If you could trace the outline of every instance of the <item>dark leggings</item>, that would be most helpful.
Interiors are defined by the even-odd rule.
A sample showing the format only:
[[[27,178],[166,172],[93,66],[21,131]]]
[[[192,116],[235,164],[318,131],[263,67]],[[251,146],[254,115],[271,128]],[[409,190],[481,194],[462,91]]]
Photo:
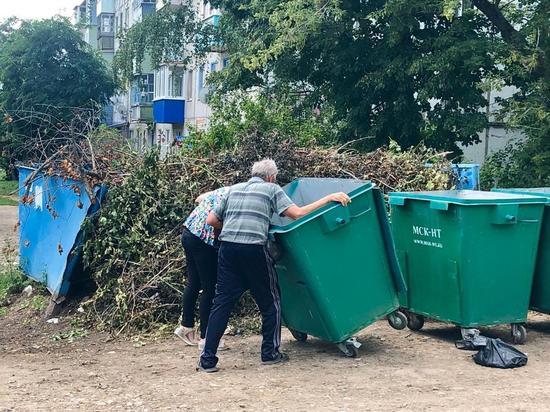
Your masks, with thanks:
[[[208,245],[185,228],[182,237],[183,247],[185,251],[187,267],[187,283],[183,293],[182,304],[182,316],[181,325],[188,327],[194,327],[195,311],[197,299],[200,291],[202,290],[199,306],[200,330],[201,339],[206,336],[206,330],[214,296],[217,277],[217,250],[213,247]]]

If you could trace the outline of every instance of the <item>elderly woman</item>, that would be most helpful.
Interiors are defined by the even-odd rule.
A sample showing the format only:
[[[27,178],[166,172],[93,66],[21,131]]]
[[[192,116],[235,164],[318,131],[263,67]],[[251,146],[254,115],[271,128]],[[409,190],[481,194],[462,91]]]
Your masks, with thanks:
[[[198,346],[201,351],[204,346],[204,340],[215,291],[217,279],[217,266],[218,252],[214,245],[215,239],[214,228],[206,223],[206,219],[211,211],[218,206],[222,199],[227,195],[229,188],[224,187],[199,196],[196,200],[198,204],[185,221],[182,239],[183,247],[185,251],[187,266],[187,284],[184,290],[182,301],[182,310],[181,325],[173,332],[188,345]],[[200,341],[196,335],[194,326],[196,305],[200,290],[202,290],[199,306],[200,332]],[[225,349],[222,341],[220,342],[219,350]]]

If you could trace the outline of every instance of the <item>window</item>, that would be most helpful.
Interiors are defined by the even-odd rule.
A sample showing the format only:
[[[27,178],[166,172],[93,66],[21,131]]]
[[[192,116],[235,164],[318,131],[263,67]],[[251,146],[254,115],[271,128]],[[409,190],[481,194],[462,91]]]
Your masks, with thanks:
[[[154,95],[155,90],[154,83],[154,74],[146,74],[142,75],[136,76],[134,81],[132,85],[131,100],[132,105],[144,104],[148,104],[152,103]]]
[[[168,68],[165,66],[161,66],[155,73],[155,97],[156,99],[164,97],[166,97],[167,92],[166,89],[166,82],[167,72]]]
[[[202,66],[199,68],[198,75],[198,80],[197,82],[198,90],[200,93],[200,91],[204,86],[204,66]]]
[[[103,33],[114,33],[114,16],[112,15],[103,15],[100,22],[101,26],[100,27],[100,31]]]
[[[186,96],[187,100],[192,100],[193,96],[193,71],[188,71],[187,73]]]
[[[218,62],[216,61],[214,61],[210,63],[210,72],[212,73],[217,71]]]
[[[183,97],[183,91],[184,69],[180,67],[173,67],[170,76],[170,97]]]
[[[114,37],[112,36],[107,36],[103,37],[98,38],[98,48],[101,50],[105,51],[109,51],[114,50]]]
[[[222,64],[222,68],[228,67],[227,66],[229,63],[229,58],[225,57],[227,58],[223,58]]]

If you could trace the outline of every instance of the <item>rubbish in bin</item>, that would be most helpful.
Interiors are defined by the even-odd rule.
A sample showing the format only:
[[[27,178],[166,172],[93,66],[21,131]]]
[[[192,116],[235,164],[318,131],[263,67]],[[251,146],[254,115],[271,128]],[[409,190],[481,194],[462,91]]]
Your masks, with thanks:
[[[527,332],[522,324],[526,322],[538,240],[545,198],[514,194],[464,190],[389,193],[392,227],[396,250],[407,285],[408,293],[401,296],[401,305],[409,315],[408,325],[413,330],[418,330],[423,326],[424,316],[455,324],[466,329],[506,323],[511,324],[513,343],[524,343]]]
[[[406,318],[399,310],[398,292],[405,293],[405,285],[396,258],[382,195],[371,182],[348,179],[303,178],[294,181],[283,188],[292,200],[299,205],[310,203],[329,193],[339,191],[346,192],[353,201],[346,207],[336,204],[330,204],[296,221],[277,216],[273,217],[270,235],[275,244],[269,244],[270,253],[275,259],[275,264],[279,277],[281,293],[282,319],[297,341],[306,341],[308,334],[335,344],[348,358],[357,356],[360,344],[352,335],[377,320],[386,316],[393,327],[405,328]]]
[[[498,339],[487,338],[487,342],[486,346],[479,350],[479,352],[472,356],[476,364],[484,366],[507,369],[508,368],[515,368],[527,365],[528,358],[527,355],[508,344],[497,338]]]

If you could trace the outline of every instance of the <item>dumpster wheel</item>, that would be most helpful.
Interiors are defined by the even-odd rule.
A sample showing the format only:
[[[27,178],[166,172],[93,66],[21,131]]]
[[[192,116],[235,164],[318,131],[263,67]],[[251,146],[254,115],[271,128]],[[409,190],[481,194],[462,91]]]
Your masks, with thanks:
[[[389,314],[387,319],[390,326],[396,330],[400,330],[404,329],[407,325],[408,321],[407,316],[402,312],[398,310]]]
[[[304,342],[306,341],[308,337],[307,333],[302,332],[289,328],[288,328],[293,337],[299,342]]]
[[[407,315],[407,325],[409,329],[413,331],[417,331],[421,330],[424,325],[425,320],[424,316],[415,314],[409,312]]]
[[[527,336],[527,331],[524,325],[518,324],[512,324],[511,326],[511,330],[512,340],[514,344],[521,344],[525,343]]]
[[[338,349],[347,357],[352,358],[356,358],[358,355],[358,350],[361,346],[361,343],[357,341],[355,337],[352,337],[352,338],[337,344]]]

